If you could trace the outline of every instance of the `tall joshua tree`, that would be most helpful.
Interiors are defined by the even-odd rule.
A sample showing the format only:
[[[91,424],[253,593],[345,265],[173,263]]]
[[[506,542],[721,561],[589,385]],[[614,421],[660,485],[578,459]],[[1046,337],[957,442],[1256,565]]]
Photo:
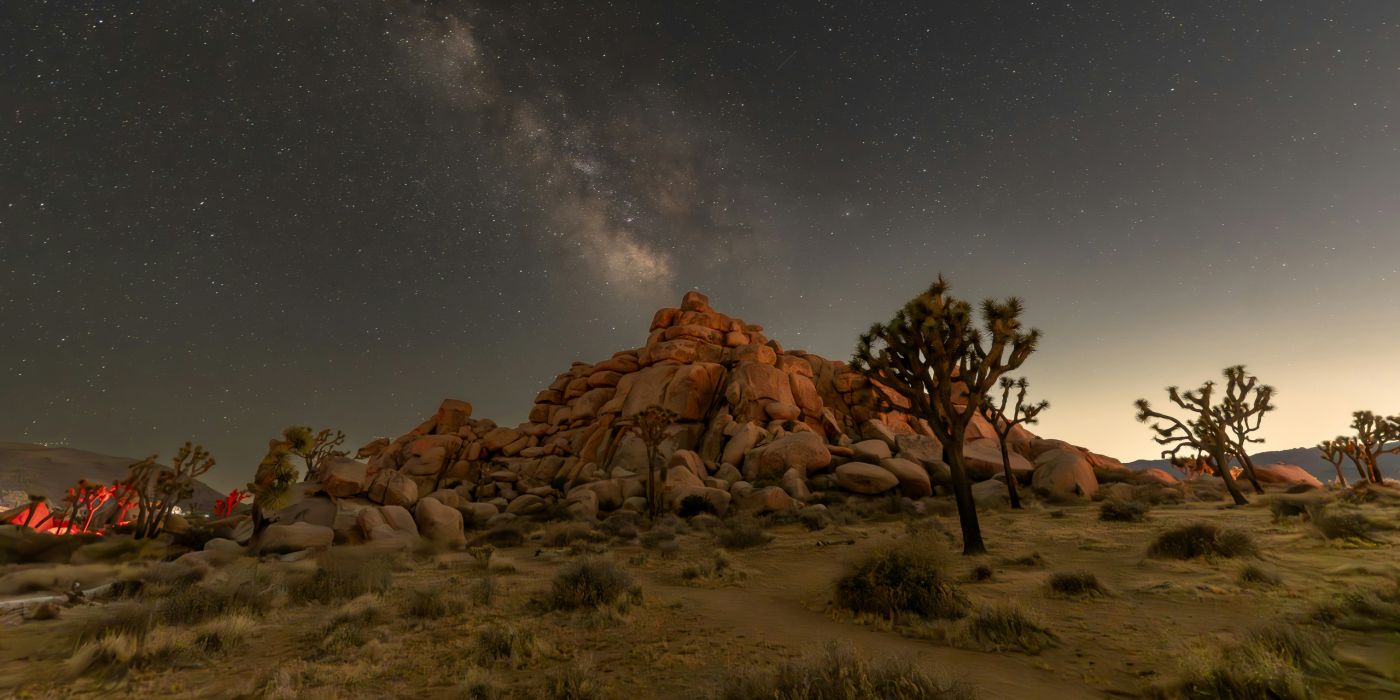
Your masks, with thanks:
[[[1247,505],[1248,501],[1241,492],[1230,471],[1230,459],[1234,452],[1234,444],[1230,436],[1225,407],[1214,402],[1215,382],[1207,381],[1197,390],[1182,392],[1175,386],[1166,388],[1171,402],[1188,413],[1188,417],[1184,419],[1154,410],[1146,399],[1139,399],[1135,402],[1138,422],[1149,423],[1155,434],[1154,440],[1165,447],[1162,456],[1177,462],[1184,452],[1195,451],[1209,459],[1209,465],[1223,480],[1227,490],[1236,505]]]
[[[1235,456],[1257,494],[1265,493],[1256,475],[1255,466],[1249,454],[1249,445],[1263,443],[1264,439],[1251,437],[1260,427],[1265,414],[1273,410],[1272,399],[1277,393],[1273,386],[1258,384],[1258,378],[1248,373],[1244,365],[1234,365],[1222,371],[1226,381],[1226,390],[1222,398],[1223,415],[1232,441]]]
[[[1048,409],[1050,405],[1048,401],[1043,401],[1033,404],[1027,402],[1028,382],[1024,377],[1014,380],[1009,377],[1002,377],[999,381],[1001,393],[998,401],[994,403],[992,396],[984,396],[980,406],[981,414],[992,426],[998,437],[1011,506],[1014,510],[1021,507],[1016,481],[1011,469],[1008,442],[1010,434],[1017,425],[1037,423],[1039,414]],[[1015,391],[1013,404],[1013,389]]]
[[[870,395],[879,410],[895,411],[926,420],[943,446],[944,458],[950,468],[966,555],[986,553],[964,460],[964,441],[969,422],[1002,376],[1020,367],[1037,346],[1041,332],[1021,329],[1022,301],[1013,297],[1002,301],[986,300],[981,305],[982,327],[977,327],[971,304],[948,294],[949,285],[941,274],[928,290],[906,303],[888,323],[874,325],[860,337],[851,365],[874,385]],[[896,404],[881,388],[894,392],[905,401]]]
[[[135,496],[139,510],[134,535],[137,539],[153,537],[160,533],[166,520],[180,500],[187,499],[193,495],[195,480],[213,468],[215,461],[203,447],[187,441],[180,448],[169,466],[157,464],[158,455],[153,455],[128,467],[129,473],[125,484]]]
[[[255,532],[261,532],[266,525],[264,514],[268,511],[274,511],[286,506],[290,496],[292,487],[296,482],[298,473],[291,461],[292,451],[289,441],[273,439],[269,441],[269,450],[256,468],[253,482],[249,483],[247,489],[254,497],[252,514]]]
[[[345,456],[349,452],[339,449],[346,439],[343,431],[333,431],[328,428],[315,433],[309,426],[296,425],[286,428],[283,432],[283,439],[287,442],[290,453],[299,457],[303,460],[307,480],[320,479],[326,462],[331,458]]]
[[[664,471],[658,481],[659,464],[657,458],[661,444],[668,438],[667,431],[675,422],[678,417],[676,413],[657,405],[653,405],[646,408],[625,423],[623,430],[637,435],[646,447],[647,462],[646,493],[649,515],[654,521],[660,510],[660,490],[664,485]]]
[[[1343,488],[1347,488],[1348,484],[1343,474],[1341,465],[1346,458],[1346,451],[1343,445],[1343,440],[1339,438],[1334,440],[1326,440],[1319,443],[1317,447],[1324,459],[1333,465],[1336,471],[1339,485]]]

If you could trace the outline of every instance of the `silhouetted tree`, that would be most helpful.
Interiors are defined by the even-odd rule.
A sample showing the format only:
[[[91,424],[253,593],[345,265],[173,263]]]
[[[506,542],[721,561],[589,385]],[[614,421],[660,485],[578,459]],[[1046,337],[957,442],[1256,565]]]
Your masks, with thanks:
[[[1319,443],[1317,448],[1321,453],[1324,459],[1333,465],[1336,471],[1339,484],[1343,488],[1347,488],[1348,484],[1343,474],[1341,465],[1346,458],[1346,451],[1342,443],[1341,438],[1334,440],[1325,440]]]
[[[1255,466],[1249,454],[1249,445],[1263,443],[1264,439],[1251,437],[1260,427],[1265,414],[1273,410],[1272,399],[1277,393],[1275,388],[1269,385],[1259,385],[1257,376],[1249,375],[1244,365],[1235,365],[1224,369],[1223,374],[1226,380],[1226,387],[1221,406],[1225,422],[1229,429],[1235,456],[1257,494],[1265,493],[1256,475]]]
[[[1213,403],[1216,383],[1208,381],[1196,390],[1183,392],[1174,386],[1167,389],[1170,401],[1188,413],[1190,417],[1183,419],[1153,410],[1146,398],[1135,401],[1138,421],[1145,423],[1154,420],[1161,421],[1149,424],[1155,434],[1154,440],[1167,448],[1162,453],[1163,457],[1175,460],[1186,450],[1194,450],[1209,459],[1211,469],[1219,474],[1236,506],[1249,504],[1231,474],[1230,459],[1234,452],[1233,443],[1229,435],[1225,409],[1221,405]]]
[[[649,514],[654,521],[660,510],[660,489],[664,484],[664,470],[660,481],[657,477],[658,466],[657,461],[660,445],[668,438],[667,431],[677,420],[677,414],[658,405],[651,405],[623,423],[623,431],[635,434],[645,445],[647,458],[646,493]]]
[[[1003,377],[998,381],[1001,392],[998,402],[994,403],[991,396],[984,396],[981,405],[982,416],[992,425],[998,437],[1005,476],[1012,509],[1021,509],[1017,485],[1011,468],[1008,441],[1010,434],[1017,425],[1037,423],[1039,414],[1048,409],[1050,405],[1048,401],[1031,404],[1027,402],[1028,380],[1024,378],[1014,380],[1009,377]],[[1012,389],[1016,390],[1012,404]]]
[[[966,555],[986,553],[964,460],[964,443],[967,427],[986,396],[1002,376],[1018,368],[1037,347],[1040,331],[1021,329],[1022,301],[1013,297],[1002,301],[986,300],[981,304],[982,327],[978,329],[970,303],[948,295],[949,286],[941,274],[928,290],[906,303],[887,324],[876,324],[860,337],[851,365],[873,385],[870,395],[876,406],[886,412],[896,411],[925,420],[943,445],[944,457],[950,468]],[[888,389],[904,399],[904,404],[893,401],[880,388]]]
[[[1341,436],[1336,439],[1345,453],[1356,465],[1363,478],[1372,483],[1382,483],[1382,477],[1378,463],[1379,456],[1383,454],[1400,454],[1400,425],[1400,416],[1383,417],[1370,411],[1355,411],[1351,425],[1354,435]]]
[[[159,455],[153,455],[128,467],[128,477],[125,484],[137,498],[138,514],[133,535],[138,539],[154,537],[160,533],[167,518],[179,502],[193,496],[196,479],[214,467],[215,461],[203,447],[187,441],[180,448],[170,466],[156,464]]]
[[[307,480],[319,480],[323,475],[323,469],[327,460],[334,457],[341,457],[347,455],[347,451],[339,449],[346,439],[342,431],[333,431],[328,428],[315,433],[309,426],[296,425],[286,428],[283,432],[283,439],[287,442],[290,453],[299,457],[303,460]]]

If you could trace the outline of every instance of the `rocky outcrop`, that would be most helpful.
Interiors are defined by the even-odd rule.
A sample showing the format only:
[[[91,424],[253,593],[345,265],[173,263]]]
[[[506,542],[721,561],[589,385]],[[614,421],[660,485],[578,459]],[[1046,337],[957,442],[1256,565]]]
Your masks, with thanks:
[[[644,507],[645,446],[623,426],[647,406],[660,405],[678,416],[661,448],[663,503],[674,511],[693,495],[714,511],[773,512],[800,508],[814,493],[835,488],[868,496],[894,492],[913,500],[946,492],[951,477],[939,443],[924,422],[873,410],[861,397],[874,388],[844,363],[785,347],[765,335],[763,327],[717,312],[702,293],[689,292],[677,307],[657,311],[644,344],[595,362],[575,362],[536,394],[526,422],[511,427],[473,416],[470,403],[448,398],[429,419],[398,438],[375,440],[356,453],[363,461],[340,461],[327,468],[319,499],[354,501],[354,508],[336,507],[339,537],[389,541],[407,530],[392,526],[385,515],[391,507],[417,515],[416,534],[456,544],[461,527],[479,525],[504,513],[522,518],[565,510],[577,517],[602,518],[615,511]],[[1024,483],[1040,472],[1039,456],[1054,452],[1078,467],[1052,467],[1041,480],[1047,494],[1088,498],[1097,487],[1096,474],[1127,481],[1119,462],[1059,441],[1044,440],[1018,427],[1008,441],[1012,473]],[[968,429],[965,457],[971,479],[998,479],[1003,472],[1001,451],[992,426],[978,417]]]

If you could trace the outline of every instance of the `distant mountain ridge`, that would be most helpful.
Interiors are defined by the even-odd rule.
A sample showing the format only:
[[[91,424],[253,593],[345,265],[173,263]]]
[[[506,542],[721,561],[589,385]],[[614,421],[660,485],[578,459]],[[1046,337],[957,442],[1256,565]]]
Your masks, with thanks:
[[[126,478],[128,466],[140,460],[132,458],[107,455],[66,447],[50,447],[33,443],[0,442],[0,494],[14,491],[44,495],[54,502],[61,501],[66,490],[82,479],[110,484]],[[214,502],[225,496],[202,482],[196,482],[195,493],[188,503],[201,511],[212,510]]]
[[[1252,453],[1251,457],[1255,464],[1262,465],[1282,462],[1299,466],[1325,483],[1336,479],[1336,470],[1332,464],[1326,461],[1315,447],[1299,447],[1288,449]],[[1384,455],[1378,460],[1384,478],[1400,478],[1400,456]],[[1138,470],[1152,468],[1172,469],[1167,459],[1139,460],[1128,463],[1128,467]],[[1342,467],[1343,473],[1349,483],[1359,480],[1362,476],[1348,460]]]

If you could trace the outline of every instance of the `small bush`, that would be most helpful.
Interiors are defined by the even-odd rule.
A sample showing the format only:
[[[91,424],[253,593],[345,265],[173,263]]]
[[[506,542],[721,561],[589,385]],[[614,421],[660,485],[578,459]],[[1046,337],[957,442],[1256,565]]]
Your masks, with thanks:
[[[1046,564],[1045,559],[1038,552],[1034,552],[1014,558],[1003,559],[1003,565],[1030,568],[1043,568]]]
[[[682,579],[689,581],[723,576],[732,569],[732,565],[722,551],[716,551],[710,561],[697,563],[686,567],[680,573]]]
[[[1344,629],[1364,631],[1389,631],[1400,632],[1400,578],[1388,588],[1364,589],[1347,590],[1334,601],[1316,609],[1314,619],[1329,625]]]
[[[293,582],[287,589],[291,600],[300,604],[331,603],[372,593],[382,593],[392,587],[392,573],[395,562],[376,552],[360,552],[350,549],[330,549],[318,558],[318,567],[312,575]]]
[[[737,516],[726,521],[723,527],[716,533],[716,540],[722,547],[733,550],[753,548],[765,545],[772,541],[773,536],[764,531],[761,523],[757,520],[747,516]]]
[[[477,664],[487,666],[502,662],[517,664],[534,657],[539,651],[539,646],[532,632],[512,625],[501,626],[497,625],[488,625],[477,630],[474,639],[474,653]]]
[[[1047,587],[1055,594],[1071,597],[1079,597],[1104,595],[1106,592],[1093,573],[1085,571],[1078,572],[1058,572],[1051,574],[1047,580]]]
[[[785,700],[973,700],[976,696],[970,688],[958,682],[944,682],[922,673],[906,660],[887,660],[873,664],[848,645],[839,645],[833,642],[827,645],[821,655],[784,663],[773,673],[742,672],[729,675],[717,696],[718,700],[752,700],[756,698],[771,698]]]
[[[717,512],[714,506],[709,500],[702,496],[697,494],[692,494],[681,499],[678,508],[678,515],[683,518],[689,518],[706,513],[713,514]]]
[[[1328,540],[1354,540],[1366,542],[1374,541],[1371,533],[1376,529],[1376,525],[1360,512],[1353,509],[1339,509],[1328,508],[1313,510],[1311,520],[1312,525]]]
[[[973,568],[969,575],[969,579],[974,582],[983,582],[990,581],[994,576],[994,571],[990,566],[984,565],[980,565]]]
[[[174,585],[166,596],[158,600],[155,609],[157,621],[168,624],[191,624],[226,615],[237,614],[260,616],[268,611],[271,605],[270,596],[250,581],[227,587],[206,586],[193,583],[183,583]]]
[[[1112,500],[1103,502],[1100,507],[1099,520],[1109,522],[1141,522],[1145,520],[1149,507],[1145,504],[1133,501],[1117,501]]]
[[[836,603],[842,607],[860,613],[871,613],[891,618],[904,614],[933,619],[956,619],[966,616],[969,607],[966,597],[946,574],[948,565],[946,552],[938,540],[906,538],[892,545],[877,550],[858,564],[836,583]]]
[[[664,543],[671,543],[675,541],[676,534],[673,530],[662,528],[658,528],[641,534],[639,541],[644,549],[659,549]]]
[[[591,668],[575,663],[548,675],[544,683],[543,696],[546,700],[603,700],[607,695],[597,680],[598,674]]]
[[[408,597],[403,606],[404,611],[409,617],[419,619],[439,619],[454,616],[462,613],[465,608],[464,600],[437,588],[424,590],[415,590],[409,593]]]
[[[809,531],[819,531],[825,529],[831,523],[832,519],[829,513],[826,509],[822,509],[807,507],[798,512],[797,516],[802,525]]]
[[[543,542],[546,546],[555,547],[566,547],[578,541],[593,539],[593,529],[583,522],[558,522],[547,527],[544,532]]]
[[[255,619],[244,614],[232,614],[211,620],[197,627],[194,631],[193,646],[201,652],[207,654],[226,651],[242,645],[251,634],[257,623]]]
[[[92,641],[109,636],[126,636],[136,640],[142,639],[156,623],[156,613],[153,605],[145,603],[122,603],[106,607],[107,615],[88,621],[79,629],[78,642]]]
[[[550,608],[560,610],[570,610],[580,608],[594,608],[615,602],[623,595],[634,591],[634,586],[631,576],[610,560],[599,558],[586,558],[563,565],[553,580]]]
[[[1282,578],[1275,572],[1254,564],[1250,564],[1243,567],[1238,574],[1238,580],[1241,584],[1271,587],[1282,585]]]
[[[1190,559],[1202,557],[1213,557],[1230,558],[1256,555],[1258,550],[1253,538],[1246,533],[1238,530],[1223,529],[1207,523],[1197,523],[1168,530],[1158,535],[1148,550],[1149,556],[1159,558]]]
[[[1055,635],[1020,609],[1007,606],[979,610],[962,623],[956,638],[966,647],[990,652],[1017,651],[1034,654],[1053,646],[1057,640]]]

